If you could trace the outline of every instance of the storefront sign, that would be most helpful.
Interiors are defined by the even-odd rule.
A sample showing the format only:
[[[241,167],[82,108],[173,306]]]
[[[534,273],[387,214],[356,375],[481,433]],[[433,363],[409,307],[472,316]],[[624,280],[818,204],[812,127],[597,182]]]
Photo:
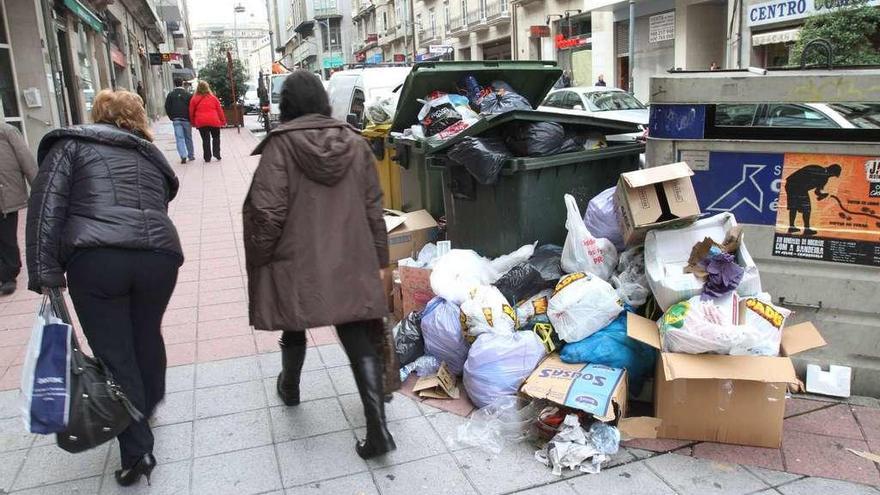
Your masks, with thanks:
[[[383,62],[383,56],[381,53],[377,53],[367,58],[367,60],[366,60],[368,64],[378,64]]]
[[[649,43],[658,43],[664,41],[673,40],[675,35],[675,11],[670,11],[662,14],[654,15],[649,17]]]
[[[344,64],[344,60],[342,56],[337,54],[324,58],[322,64],[324,69],[339,67]]]
[[[429,45],[429,53],[433,55],[444,55],[453,51],[453,46],[449,45]]]
[[[120,49],[113,45],[111,45],[110,50],[110,54],[112,62],[120,67],[126,67],[126,58],[124,54]]]
[[[530,26],[529,31],[531,38],[537,38],[550,37],[550,27],[546,25],[536,25],[534,26]]]
[[[393,57],[393,61],[396,62],[405,62],[406,58],[404,54],[394,54]]]
[[[585,46],[591,43],[592,39],[591,37],[577,38],[566,38],[561,34],[557,34],[555,40],[555,44],[557,49],[573,49]]]
[[[365,40],[365,44],[377,43],[378,41],[378,34],[368,34]]]
[[[179,53],[165,52],[160,53],[150,53],[149,55],[150,65],[160,65],[163,63],[169,62],[181,59],[181,55]],[[111,57],[112,55],[112,49],[111,51]]]
[[[355,54],[355,61],[361,63],[366,61],[366,53],[364,52],[358,52],[356,53]]]
[[[784,0],[759,3],[749,6],[747,13],[748,26],[758,26],[802,19],[815,14],[826,13],[850,5],[857,5],[880,6],[880,0],[868,0],[863,2],[859,0]]]
[[[773,255],[777,256],[873,266],[880,266],[880,157],[786,153],[784,160],[776,221],[776,230]]]
[[[78,0],[64,0],[64,5],[72,12],[76,15],[87,25],[97,32],[103,32],[104,27],[103,23],[98,16]]]

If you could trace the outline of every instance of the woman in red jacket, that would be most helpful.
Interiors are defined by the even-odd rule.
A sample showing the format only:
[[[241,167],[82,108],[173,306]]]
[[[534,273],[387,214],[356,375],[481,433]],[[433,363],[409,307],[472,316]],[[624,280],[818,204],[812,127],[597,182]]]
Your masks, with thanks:
[[[189,110],[191,124],[198,129],[201,137],[205,162],[211,162],[212,152],[214,158],[221,161],[220,148],[220,127],[226,126],[226,119],[220,102],[214,94],[206,81],[200,81],[197,87],[196,94],[191,98]]]

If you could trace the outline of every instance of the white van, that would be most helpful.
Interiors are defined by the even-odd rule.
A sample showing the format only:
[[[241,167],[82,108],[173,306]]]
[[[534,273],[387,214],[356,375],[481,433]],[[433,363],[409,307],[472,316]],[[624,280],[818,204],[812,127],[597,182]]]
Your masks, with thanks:
[[[392,95],[395,89],[403,84],[411,68],[399,66],[387,67],[367,67],[345,70],[334,73],[329,80],[328,89],[329,98],[332,109],[332,116],[337,119],[348,122],[358,127],[363,127],[365,120],[365,104],[377,96],[385,96]]]

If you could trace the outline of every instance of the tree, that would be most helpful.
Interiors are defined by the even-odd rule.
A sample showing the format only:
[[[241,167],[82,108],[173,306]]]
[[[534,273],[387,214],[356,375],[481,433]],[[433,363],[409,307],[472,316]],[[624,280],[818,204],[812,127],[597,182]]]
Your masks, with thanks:
[[[790,65],[799,66],[804,47],[811,41],[820,38],[830,41],[834,53],[833,64],[838,65],[869,65],[880,64],[880,9],[866,4],[865,0],[856,0],[851,3],[826,13],[809,17],[801,29],[798,41],[794,45],[790,53]],[[807,56],[806,64],[826,64],[827,58],[823,51],[812,47]]]
[[[198,78],[207,81],[224,106],[229,107],[232,102],[232,93],[227,70],[226,50],[229,49],[234,56],[234,49],[225,42],[217,42],[212,48],[206,64],[198,73]],[[241,102],[248,88],[247,83],[247,71],[242,62],[233,56],[233,79],[235,83],[237,101]]]

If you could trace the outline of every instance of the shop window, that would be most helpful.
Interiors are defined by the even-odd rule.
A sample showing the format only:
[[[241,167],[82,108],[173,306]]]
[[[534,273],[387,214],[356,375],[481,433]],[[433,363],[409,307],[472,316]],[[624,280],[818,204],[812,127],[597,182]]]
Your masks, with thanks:
[[[19,109],[14,82],[14,76],[11,58],[11,49],[7,46],[0,45],[0,103],[2,103],[2,116],[7,119],[13,117],[20,117]]]

